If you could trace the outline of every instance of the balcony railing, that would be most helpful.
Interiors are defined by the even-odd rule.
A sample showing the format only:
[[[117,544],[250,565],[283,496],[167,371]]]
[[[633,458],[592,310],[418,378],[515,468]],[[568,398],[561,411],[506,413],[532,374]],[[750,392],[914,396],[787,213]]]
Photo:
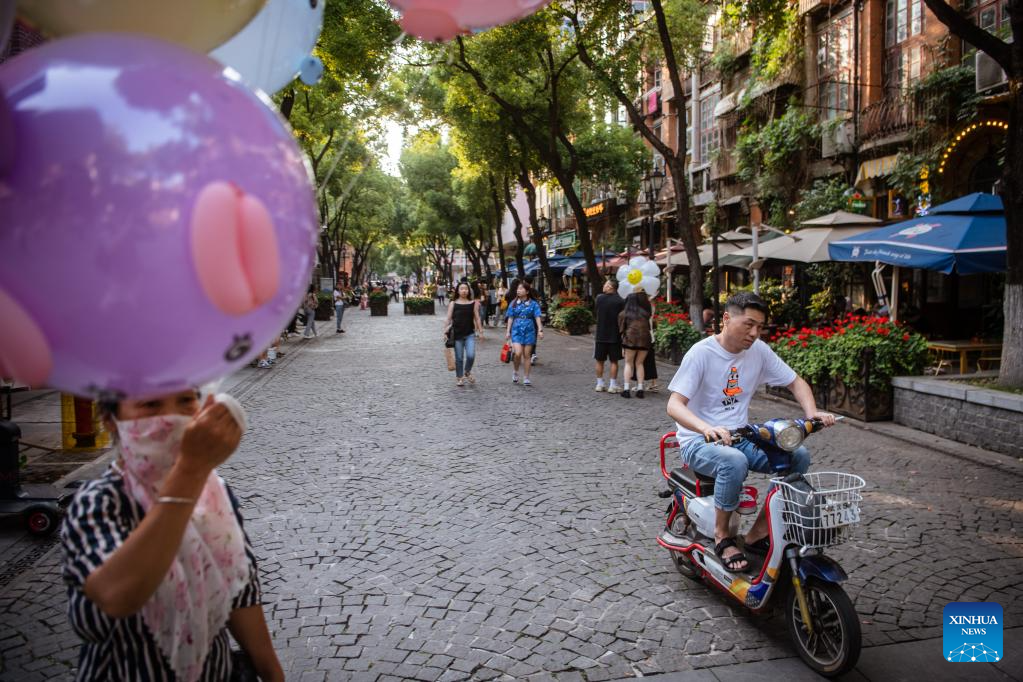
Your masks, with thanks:
[[[910,95],[900,95],[891,97],[887,97],[864,108],[861,113],[859,126],[861,139],[867,140],[900,134],[921,126],[927,123],[936,102],[935,96],[926,98]]]

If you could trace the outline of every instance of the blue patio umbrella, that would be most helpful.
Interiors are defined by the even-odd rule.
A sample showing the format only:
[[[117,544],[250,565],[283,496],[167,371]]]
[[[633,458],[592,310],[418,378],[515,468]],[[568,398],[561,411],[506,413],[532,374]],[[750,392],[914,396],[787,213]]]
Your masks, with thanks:
[[[558,274],[566,276],[578,276],[586,273],[586,260],[583,258],[568,258],[559,264],[559,270]]]
[[[998,196],[982,193],[974,193],[935,207],[926,215],[853,236],[830,244],[829,253],[832,260],[879,262],[896,266],[940,271],[947,274],[954,270],[962,274],[1005,271],[1006,267],[1006,225],[1002,203]]]

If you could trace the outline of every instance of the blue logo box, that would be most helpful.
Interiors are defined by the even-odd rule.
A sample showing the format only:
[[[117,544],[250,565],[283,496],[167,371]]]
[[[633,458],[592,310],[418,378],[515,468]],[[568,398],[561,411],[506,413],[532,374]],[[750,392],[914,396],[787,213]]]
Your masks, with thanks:
[[[943,656],[947,662],[999,662],[1004,657],[1003,642],[1003,609],[999,604],[991,602],[952,602],[943,609]]]

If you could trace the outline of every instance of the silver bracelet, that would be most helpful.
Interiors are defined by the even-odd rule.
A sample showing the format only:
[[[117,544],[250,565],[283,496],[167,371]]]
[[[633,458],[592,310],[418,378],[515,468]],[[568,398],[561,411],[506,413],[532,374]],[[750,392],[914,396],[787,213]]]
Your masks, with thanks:
[[[161,496],[156,499],[156,503],[181,504],[190,505],[196,503],[196,499],[184,497],[165,496]]]

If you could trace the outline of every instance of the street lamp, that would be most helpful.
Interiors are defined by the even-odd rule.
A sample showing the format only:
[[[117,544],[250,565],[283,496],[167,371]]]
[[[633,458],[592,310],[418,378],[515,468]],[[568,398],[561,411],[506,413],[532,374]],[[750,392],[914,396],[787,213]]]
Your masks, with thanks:
[[[657,200],[665,178],[665,174],[656,167],[651,171],[649,169],[640,183],[648,205],[648,247],[650,260],[654,260],[654,241],[653,237],[654,227],[654,213]]]

